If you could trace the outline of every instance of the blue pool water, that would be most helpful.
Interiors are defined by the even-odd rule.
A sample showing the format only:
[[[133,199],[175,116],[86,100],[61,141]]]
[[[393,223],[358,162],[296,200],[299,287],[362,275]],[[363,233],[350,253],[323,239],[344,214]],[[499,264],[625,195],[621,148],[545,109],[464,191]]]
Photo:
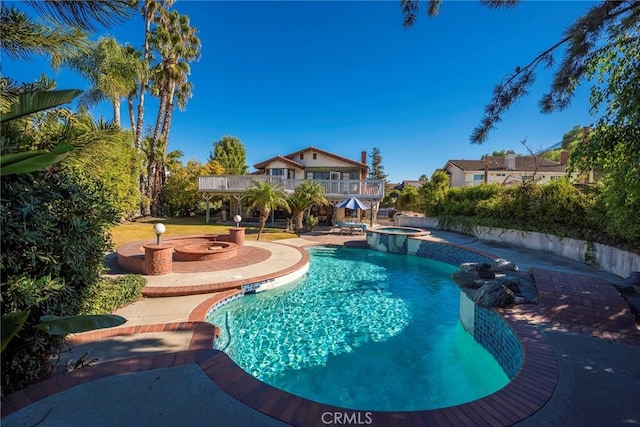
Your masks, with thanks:
[[[321,247],[309,249],[311,257],[309,273],[301,280],[267,292],[246,296],[230,303],[212,313],[208,320],[222,328],[222,334],[217,346],[228,354],[242,368],[257,378],[275,387],[312,400],[351,409],[401,411],[434,409],[471,401],[496,391],[508,383],[508,378],[493,357],[468,334],[459,323],[459,289],[449,277],[457,268],[447,264],[418,257],[382,253],[364,249]]]

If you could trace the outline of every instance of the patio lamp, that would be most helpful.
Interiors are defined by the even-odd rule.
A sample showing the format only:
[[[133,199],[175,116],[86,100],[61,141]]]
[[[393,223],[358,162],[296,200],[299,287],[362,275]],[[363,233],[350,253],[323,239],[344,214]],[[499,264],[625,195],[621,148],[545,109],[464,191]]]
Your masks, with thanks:
[[[239,228],[240,223],[242,220],[242,218],[239,214],[234,216],[234,222],[236,222],[236,227]]]
[[[153,227],[153,230],[157,237],[157,245],[160,245],[161,236],[166,230],[166,228],[164,224],[160,223],[156,223]]]

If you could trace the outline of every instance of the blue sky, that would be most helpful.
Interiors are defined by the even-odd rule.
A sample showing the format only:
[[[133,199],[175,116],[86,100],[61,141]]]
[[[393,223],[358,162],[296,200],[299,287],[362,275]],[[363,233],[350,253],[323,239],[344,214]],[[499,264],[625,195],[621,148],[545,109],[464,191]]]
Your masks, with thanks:
[[[526,148],[520,143],[525,137],[530,148],[539,149],[555,144],[572,126],[590,124],[587,87],[581,89],[568,110],[550,115],[539,114],[537,102],[550,83],[550,71],[541,69],[529,96],[513,106],[484,145],[471,144],[468,137],[481,118],[496,83],[518,65],[523,65],[562,37],[562,31],[591,5],[582,1],[560,2],[527,1],[512,9],[491,10],[477,2],[449,1],[442,4],[439,17],[427,19],[424,6],[413,29],[402,28],[399,1],[312,2],[176,1],[174,9],[189,16],[202,42],[201,60],[192,64],[193,95],[185,112],[175,111],[169,148],[185,152],[183,160],[196,159],[205,163],[215,141],[226,135],[238,136],[246,147],[249,166],[273,156],[293,152],[312,145],[358,161],[362,150],[370,154],[373,147],[380,148],[387,177],[392,183],[431,174],[449,159],[475,159],[494,150],[509,149],[526,154]],[[46,59],[16,64],[4,59],[1,72],[22,81],[33,81],[43,72],[57,80],[59,88],[87,88],[87,84],[79,76],[64,70],[57,74],[48,69]],[[137,15],[128,22],[102,31],[140,48],[144,31],[143,19]],[[146,125],[153,123],[158,104],[148,101]],[[93,113],[111,119],[111,110],[107,104],[94,108]],[[123,105],[123,125],[129,125]]]

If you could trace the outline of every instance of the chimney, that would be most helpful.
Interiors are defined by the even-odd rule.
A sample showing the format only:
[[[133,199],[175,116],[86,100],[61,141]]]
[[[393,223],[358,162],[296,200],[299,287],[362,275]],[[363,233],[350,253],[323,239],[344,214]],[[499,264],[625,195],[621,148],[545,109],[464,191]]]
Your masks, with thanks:
[[[569,154],[567,150],[562,150],[560,154],[560,164],[565,166],[568,164],[568,160]]]
[[[516,156],[514,152],[510,150],[506,152],[504,157],[505,159],[505,168],[508,170],[515,170],[516,168]]]
[[[361,163],[366,164],[367,164],[367,153],[366,151],[362,151],[361,154]]]

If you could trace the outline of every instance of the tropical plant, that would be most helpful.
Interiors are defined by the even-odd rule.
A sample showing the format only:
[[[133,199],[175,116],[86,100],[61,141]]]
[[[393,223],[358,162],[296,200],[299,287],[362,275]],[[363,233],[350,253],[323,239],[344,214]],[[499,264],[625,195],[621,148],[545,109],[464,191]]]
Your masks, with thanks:
[[[141,4],[141,10],[145,24],[144,43],[142,55],[143,65],[143,70],[148,71],[142,74],[140,82],[140,86],[137,92],[139,97],[138,99],[137,116],[136,124],[134,132],[135,140],[135,146],[139,148],[142,146],[143,132],[145,95],[148,88],[150,74],[152,53],[151,38],[152,24],[156,15],[164,12],[174,4],[175,0],[144,0],[140,2]]]
[[[287,196],[287,202],[289,209],[292,213],[295,226],[295,230],[298,234],[303,230],[304,217],[306,212],[308,219],[311,208],[315,205],[329,205],[329,201],[325,197],[325,190],[321,185],[312,181],[306,180],[297,186],[294,192]]]
[[[245,193],[245,197],[248,203],[248,210],[251,211],[253,209],[259,210],[259,230],[257,240],[260,240],[261,235],[264,228],[269,217],[270,212],[275,209],[282,208],[289,211],[286,196],[281,186],[267,182],[268,181],[255,180]]]
[[[64,57],[54,58],[53,64],[57,67],[64,66],[76,71],[90,82],[92,87],[83,93],[79,100],[81,106],[90,107],[105,99],[112,103],[113,109],[113,119],[118,128],[121,124],[120,115],[121,100],[135,92],[143,71],[143,64],[135,50],[129,47],[120,45],[114,37],[100,37],[97,42],[92,42],[87,50],[80,50],[71,55]]]
[[[186,105],[186,100],[191,96],[191,86],[188,82],[187,77],[190,72],[189,62],[196,60],[200,54],[200,41],[197,35],[197,29],[190,26],[189,18],[174,11],[169,12],[165,9],[160,8],[153,18],[156,27],[152,30],[149,36],[149,43],[158,53],[159,61],[152,71],[153,83],[152,92],[159,96],[159,105],[157,117],[150,146],[147,168],[148,188],[148,195],[151,205],[151,213],[156,216],[161,214],[165,167],[160,163],[168,145],[168,139],[176,95],[178,99],[178,105],[183,109]]]

